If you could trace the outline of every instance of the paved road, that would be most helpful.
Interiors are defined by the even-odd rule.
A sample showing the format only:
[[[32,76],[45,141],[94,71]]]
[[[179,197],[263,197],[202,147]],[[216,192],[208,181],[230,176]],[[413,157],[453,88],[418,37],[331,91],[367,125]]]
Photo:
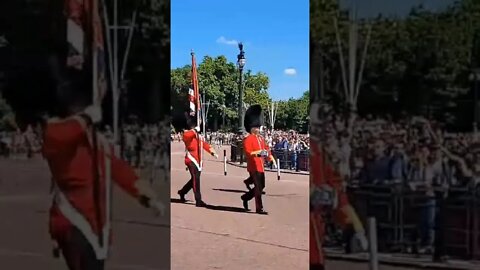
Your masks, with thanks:
[[[51,255],[51,248],[47,226],[50,201],[49,188],[50,184],[48,168],[40,158],[29,161],[17,161],[0,159],[0,269],[13,270],[47,269],[52,270],[66,269],[62,260],[53,259]],[[114,222],[113,226],[114,234],[112,253],[106,269],[117,270],[138,270],[169,269],[170,253],[168,248],[170,243],[169,214],[162,218],[154,218],[151,212],[141,207],[132,199],[120,191],[116,191],[114,203]],[[169,183],[165,182],[157,185],[156,189],[165,199],[166,204],[169,200]]]
[[[369,265],[368,263],[353,262],[337,261],[329,261],[326,266],[326,270],[370,270]],[[395,267],[390,266],[380,265],[378,270],[415,270],[415,268]]]
[[[308,269],[308,202],[308,193],[309,177],[304,175],[282,175],[282,179],[278,181],[275,173],[266,173],[266,195],[264,199],[265,208],[270,214],[266,216],[241,212],[243,208],[240,197],[246,189],[242,181],[248,176],[245,169],[232,166],[228,166],[228,176],[223,176],[223,169],[222,156],[218,161],[209,156],[202,173],[202,194],[204,201],[211,205],[215,205],[218,210],[198,208],[191,204],[171,203],[172,221],[172,269],[177,270],[189,269],[204,270],[218,269],[233,270],[253,269],[276,270]],[[171,192],[173,198],[177,198],[176,192],[185,184],[189,177],[189,172],[185,171],[183,145],[179,143],[172,143],[172,179]],[[188,194],[186,199],[193,200],[193,194]],[[253,200],[249,208],[254,208]]]

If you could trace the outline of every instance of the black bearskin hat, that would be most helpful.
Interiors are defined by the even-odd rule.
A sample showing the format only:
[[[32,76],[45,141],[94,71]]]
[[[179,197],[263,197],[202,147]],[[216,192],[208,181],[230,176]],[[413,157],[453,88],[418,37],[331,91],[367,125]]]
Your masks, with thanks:
[[[24,26],[15,24],[13,18],[18,16],[5,19],[12,28],[5,32],[8,43],[2,50],[8,50],[7,56],[2,63],[5,69],[5,85],[2,90],[2,96],[11,107],[15,115],[16,121],[20,128],[43,121],[43,116],[68,116],[71,112],[73,107],[77,108],[91,103],[91,75],[86,72],[67,70],[66,63],[69,47],[66,36],[66,22],[64,12],[64,5],[62,1],[40,1],[37,14],[28,25],[33,32],[40,31],[42,35],[35,35],[31,38],[19,38],[25,35],[31,35]],[[30,13],[18,6],[14,13],[26,16]],[[88,62],[85,66],[89,67]]]
[[[258,105],[253,105],[248,108],[245,114],[244,122],[244,126],[246,131],[250,133],[251,129],[256,127],[258,128],[262,126],[263,124],[263,114],[261,106],[257,104]]]
[[[42,121],[42,117],[47,115],[51,117],[57,116],[61,117],[65,117],[73,114],[75,110],[81,110],[91,103],[91,93],[90,80],[86,78],[85,73],[61,68],[61,60],[56,56],[49,56],[39,60],[39,64],[35,65],[19,67],[10,70],[7,74],[6,85],[3,91],[2,95],[15,112],[16,122],[22,127]]]
[[[189,108],[185,107],[172,113],[172,124],[175,129],[177,132],[186,129],[191,129],[197,126],[196,118],[191,112]]]

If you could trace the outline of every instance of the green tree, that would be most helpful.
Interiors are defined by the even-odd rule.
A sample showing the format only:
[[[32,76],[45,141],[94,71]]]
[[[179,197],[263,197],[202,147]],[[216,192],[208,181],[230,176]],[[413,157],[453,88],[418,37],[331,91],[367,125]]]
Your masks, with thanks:
[[[205,95],[205,99],[209,104],[209,114],[207,120],[208,128],[218,129],[222,120],[224,112],[226,123],[230,123],[229,127],[234,128],[237,122],[238,116],[238,84],[239,74],[234,62],[228,62],[225,56],[221,56],[215,57],[205,56],[202,61],[198,66],[198,77],[200,92]],[[270,99],[267,90],[269,86],[269,79],[267,75],[263,73],[254,74],[250,71],[246,71],[244,75],[244,103],[249,105],[260,104],[263,108],[267,109]],[[171,87],[172,103],[176,106],[185,106],[188,94],[188,90],[191,86],[191,66],[189,65],[171,70]]]

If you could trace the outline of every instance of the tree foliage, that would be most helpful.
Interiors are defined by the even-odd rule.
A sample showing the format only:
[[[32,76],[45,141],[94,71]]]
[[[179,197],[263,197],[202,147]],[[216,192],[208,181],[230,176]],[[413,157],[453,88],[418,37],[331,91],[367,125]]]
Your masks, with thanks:
[[[459,126],[470,125],[473,113],[472,84],[468,79],[473,67],[480,67],[480,43],[473,38],[480,33],[480,2],[472,0],[458,0],[442,11],[434,12],[419,6],[413,7],[408,15],[401,17],[387,17],[380,15],[378,17],[360,20],[360,38],[359,43],[363,44],[367,25],[372,25],[372,33],[358,105],[361,113],[385,113],[393,111],[402,111],[445,119],[445,112],[452,116]],[[348,24],[347,11],[338,6],[335,0],[313,0],[310,4],[317,9],[311,16],[312,46],[314,50],[312,56],[323,60],[323,80],[317,75],[311,77],[323,83],[325,91],[333,95],[343,95],[338,91],[342,76],[338,70],[339,63],[338,48],[335,37],[334,17],[339,21],[339,30],[346,52]],[[320,71],[319,60],[313,70],[314,74]],[[362,48],[358,48],[360,56]],[[457,122],[465,119],[465,123]]]
[[[225,56],[216,56],[218,57],[205,56],[198,66],[198,77],[200,92],[205,95],[205,100],[209,104],[207,124],[210,129],[216,130],[220,128],[224,128],[234,130],[237,124],[238,114],[239,91],[238,87],[239,83],[239,72],[234,63],[228,61]],[[272,100],[268,92],[270,80],[266,74],[261,72],[254,73],[248,69],[243,75],[244,97],[244,106],[256,104],[260,104],[265,111],[269,110]],[[181,108],[186,106],[188,91],[191,86],[191,65],[185,66],[171,70],[171,82],[172,108]],[[306,124],[307,109],[302,107],[303,103],[292,98],[287,106],[279,105],[279,112],[284,118],[279,121],[277,127],[280,128],[289,128],[304,127]],[[223,114],[225,116],[226,127],[221,127],[223,120]],[[308,107],[308,94],[307,96],[307,105]]]

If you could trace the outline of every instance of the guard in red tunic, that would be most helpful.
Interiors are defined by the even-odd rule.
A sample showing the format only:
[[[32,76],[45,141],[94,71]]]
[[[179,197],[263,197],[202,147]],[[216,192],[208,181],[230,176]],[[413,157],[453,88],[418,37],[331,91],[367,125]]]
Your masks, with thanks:
[[[47,114],[57,116],[43,120],[43,153],[49,165],[52,177],[54,198],[50,211],[50,232],[54,247],[54,255],[57,257],[62,254],[70,270],[97,270],[104,269],[104,262],[107,258],[111,239],[111,206],[112,186],[114,182],[145,206],[153,208],[157,214],[164,211],[163,205],[157,201],[153,191],[139,180],[133,169],[124,161],[116,156],[112,147],[103,136],[95,131],[94,124],[101,121],[101,108],[94,106],[87,107],[90,99],[86,80],[80,77],[75,80],[65,78],[55,72],[56,81],[51,81],[48,88],[35,80],[28,80],[28,72],[12,80],[6,91],[7,101],[16,113],[17,121],[24,126],[41,120],[40,116]],[[33,85],[23,88],[20,81],[30,81],[39,85],[36,91],[31,92]],[[30,104],[32,98],[36,104]],[[52,74],[45,74],[42,79]]]
[[[363,234],[363,227],[353,208],[350,204],[344,188],[343,178],[338,169],[332,162],[331,153],[325,150],[325,144],[326,140],[323,136],[325,133],[324,122],[327,117],[325,117],[328,112],[320,103],[312,103],[310,110],[311,127],[310,172],[310,269],[315,270],[323,270],[325,261],[323,245],[325,234],[325,216],[328,215],[334,216],[334,223],[344,228],[351,226],[355,228],[358,232],[355,236],[361,242],[365,249],[368,244]]]
[[[185,184],[183,188],[178,191],[181,201],[186,202],[185,196],[192,188],[193,190],[197,208],[198,207],[205,207],[208,205],[202,200],[200,182],[201,173],[203,166],[202,152],[205,150],[214,157],[219,158],[215,151],[204,139],[198,132],[198,127],[196,127],[196,118],[189,113],[185,112],[183,115],[184,119],[183,124],[184,128],[183,133],[183,141],[185,144],[186,153],[185,158],[185,163],[190,173],[191,177],[189,181]]]
[[[260,131],[262,124],[262,110],[260,105],[252,105],[246,112],[244,122],[244,127],[250,134],[244,139],[243,144],[245,154],[247,161],[247,169],[250,176],[249,178],[253,180],[254,188],[250,190],[241,196],[245,210],[249,211],[248,202],[255,197],[256,213],[261,214],[268,214],[264,210],[262,200],[262,193],[265,187],[265,175],[264,164],[266,159],[276,164],[268,146],[265,142],[264,138],[260,135]]]

